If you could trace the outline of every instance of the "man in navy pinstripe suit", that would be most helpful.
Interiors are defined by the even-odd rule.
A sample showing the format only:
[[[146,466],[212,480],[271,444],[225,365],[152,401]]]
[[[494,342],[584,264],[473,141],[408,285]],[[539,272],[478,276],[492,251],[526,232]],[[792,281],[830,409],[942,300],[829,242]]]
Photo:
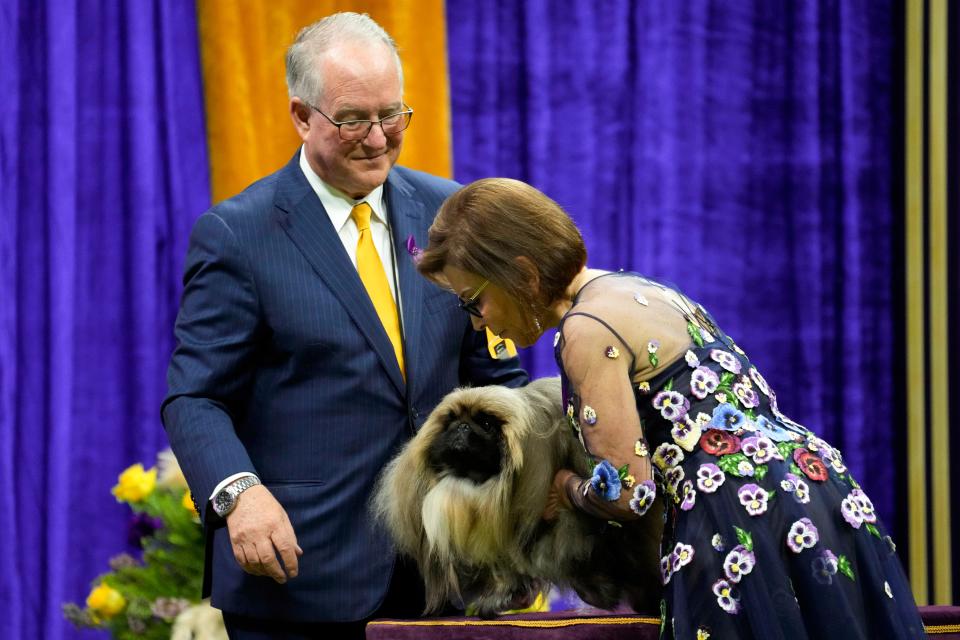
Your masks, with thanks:
[[[177,346],[168,371],[169,391],[162,408],[163,423],[195,496],[208,534],[205,590],[223,612],[231,638],[363,637],[363,623],[374,616],[416,616],[421,606],[416,572],[397,560],[384,533],[370,525],[366,501],[381,466],[412,435],[442,396],[460,384],[524,384],[527,378],[515,359],[493,359],[483,336],[473,331],[455,296],[418,277],[405,247],[409,238],[422,245],[439,204],[457,184],[395,165],[412,111],[402,102],[402,73],[394,41],[366,15],[336,14],[304,29],[287,53],[287,73],[292,120],[304,143],[288,165],[202,215],[193,227],[184,278],[184,292],[176,325]],[[350,215],[355,205],[366,202],[372,211],[369,228],[397,309],[403,338],[396,350],[357,271],[358,227]]]

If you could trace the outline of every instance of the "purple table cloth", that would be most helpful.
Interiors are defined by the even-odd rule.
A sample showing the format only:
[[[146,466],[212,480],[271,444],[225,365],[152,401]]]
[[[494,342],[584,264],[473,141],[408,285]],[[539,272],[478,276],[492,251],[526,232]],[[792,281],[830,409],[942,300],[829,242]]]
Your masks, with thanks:
[[[416,620],[375,620],[367,625],[366,640],[648,640],[659,638],[659,619],[643,615],[603,612],[561,611],[503,616],[494,620],[461,617],[431,618]],[[942,640],[960,640],[960,606],[927,606],[920,609],[929,636]]]

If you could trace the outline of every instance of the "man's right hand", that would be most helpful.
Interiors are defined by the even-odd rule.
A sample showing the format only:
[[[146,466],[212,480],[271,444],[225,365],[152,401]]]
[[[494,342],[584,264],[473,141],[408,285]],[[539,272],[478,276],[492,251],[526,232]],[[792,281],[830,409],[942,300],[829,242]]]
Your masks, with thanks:
[[[233,550],[237,562],[247,573],[269,577],[281,584],[298,575],[298,557],[304,553],[297,543],[295,532],[283,507],[263,485],[255,485],[238,496],[235,508],[227,517],[226,521]],[[283,564],[278,560],[278,554]]]

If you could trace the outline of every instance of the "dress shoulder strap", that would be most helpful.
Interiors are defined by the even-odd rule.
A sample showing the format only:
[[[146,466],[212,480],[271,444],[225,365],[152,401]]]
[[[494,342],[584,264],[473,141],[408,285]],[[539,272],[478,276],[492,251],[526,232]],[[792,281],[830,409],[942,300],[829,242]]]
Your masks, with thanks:
[[[562,335],[563,325],[568,318],[575,316],[581,316],[589,318],[603,325],[621,344],[631,358],[631,372],[635,371],[636,357],[635,353],[629,345],[624,339],[611,325],[601,318],[595,315],[585,312],[576,311],[566,314],[560,324],[559,330]]]

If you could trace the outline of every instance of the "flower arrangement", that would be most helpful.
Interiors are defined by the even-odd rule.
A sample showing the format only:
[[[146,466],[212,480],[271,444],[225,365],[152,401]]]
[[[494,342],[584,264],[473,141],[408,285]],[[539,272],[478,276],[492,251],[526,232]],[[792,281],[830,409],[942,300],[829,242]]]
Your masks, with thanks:
[[[140,547],[142,554],[140,560],[125,552],[111,558],[109,571],[97,577],[83,607],[73,603],[64,604],[64,616],[77,627],[108,630],[113,638],[142,640],[183,637],[226,638],[220,614],[206,603],[199,601],[204,559],[203,531],[185,479],[171,451],[165,450],[158,454],[157,465],[147,470],[140,464],[134,464],[121,473],[112,491],[117,501],[128,504],[132,511],[128,534],[131,545]]]

